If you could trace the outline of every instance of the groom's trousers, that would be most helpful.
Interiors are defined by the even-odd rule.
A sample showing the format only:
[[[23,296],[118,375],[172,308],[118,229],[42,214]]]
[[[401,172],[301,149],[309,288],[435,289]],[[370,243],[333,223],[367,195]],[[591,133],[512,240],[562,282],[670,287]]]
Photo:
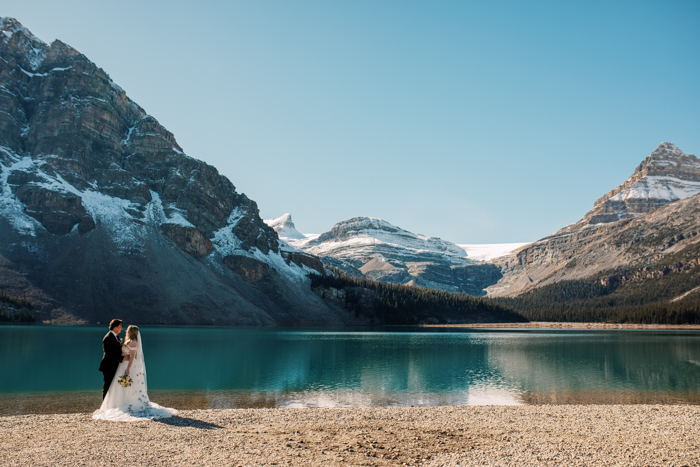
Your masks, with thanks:
[[[112,372],[103,372],[103,376],[104,380],[103,389],[102,399],[104,400],[108,391],[112,381],[116,373],[116,370]]]

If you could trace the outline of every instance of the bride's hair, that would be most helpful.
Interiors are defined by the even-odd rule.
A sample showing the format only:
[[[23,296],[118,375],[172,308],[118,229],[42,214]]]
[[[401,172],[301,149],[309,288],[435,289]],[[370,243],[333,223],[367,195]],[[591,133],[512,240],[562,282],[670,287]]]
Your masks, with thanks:
[[[138,335],[139,329],[137,326],[131,325],[127,328],[126,333],[126,340],[124,344],[125,345],[127,345],[130,341],[134,340],[138,340]]]

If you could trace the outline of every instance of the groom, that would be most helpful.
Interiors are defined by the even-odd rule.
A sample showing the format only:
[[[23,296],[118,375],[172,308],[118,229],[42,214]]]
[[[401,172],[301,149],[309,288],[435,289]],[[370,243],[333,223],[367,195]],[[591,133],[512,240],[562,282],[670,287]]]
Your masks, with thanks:
[[[105,335],[102,341],[103,351],[103,357],[99,369],[103,374],[104,381],[102,398],[105,398],[112,381],[116,373],[118,367],[121,362],[129,360],[129,356],[122,356],[121,347],[121,340],[118,335],[122,331],[123,321],[118,319],[113,319],[110,323],[109,327],[110,331]]]

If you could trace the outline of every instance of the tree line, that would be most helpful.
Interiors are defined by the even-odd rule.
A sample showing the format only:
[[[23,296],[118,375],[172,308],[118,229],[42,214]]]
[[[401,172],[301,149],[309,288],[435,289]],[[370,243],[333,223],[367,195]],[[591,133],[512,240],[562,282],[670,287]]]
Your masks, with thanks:
[[[461,293],[451,293],[440,290],[404,285],[379,282],[347,275],[335,269],[332,275],[323,276],[316,274],[310,275],[312,288],[332,288],[344,291],[344,301],[347,308],[355,312],[356,316],[362,316],[378,324],[393,325],[411,325],[427,323],[518,322],[527,322],[522,315],[505,306],[480,298]]]
[[[514,309],[532,321],[609,322],[651,324],[700,324],[700,289],[679,300],[675,300],[700,285],[700,270],[698,266],[700,255],[700,245],[694,245],[649,266],[640,266],[633,268],[620,268],[600,273],[590,278],[558,282],[535,289],[516,297],[491,299],[495,303]]]
[[[35,316],[34,307],[31,301],[25,298],[20,298],[7,294],[4,290],[0,290],[0,322],[35,322]]]

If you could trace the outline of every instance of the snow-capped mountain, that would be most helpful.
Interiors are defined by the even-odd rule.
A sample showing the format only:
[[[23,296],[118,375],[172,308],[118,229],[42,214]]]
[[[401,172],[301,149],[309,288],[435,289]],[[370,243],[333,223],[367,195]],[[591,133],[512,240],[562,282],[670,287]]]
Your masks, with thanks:
[[[276,231],[281,240],[294,242],[300,240],[306,241],[308,237],[297,230],[292,220],[291,214],[287,213],[275,219],[264,220],[265,223]]]
[[[33,297],[39,305],[39,319],[51,321],[103,321],[116,316],[140,322],[187,322],[245,324],[302,323],[339,323],[340,318],[309,290],[307,272],[323,269],[317,259],[280,247],[276,233],[260,219],[256,203],[236,191],[234,185],[216,169],[185,154],[173,135],[127,96],[105,72],[73,48],[58,40],[46,45],[14,19],[0,18],[0,245],[0,282],[6,291]]]
[[[468,260],[479,261],[487,261],[510,254],[515,250],[528,244],[527,242],[515,243],[480,244],[454,244],[438,239],[433,239],[445,243],[444,251],[449,255],[466,256]],[[296,229],[290,213],[286,213],[278,218],[264,220],[264,222],[276,231],[280,239],[295,248],[304,249],[308,243],[319,238],[321,234],[302,233]],[[398,228],[380,219],[374,220],[389,225],[394,229],[404,231],[402,236],[410,239],[407,244],[403,239],[395,239],[387,238],[389,243],[394,242],[404,243],[405,247],[414,250],[425,250],[425,248],[415,248],[417,239],[431,239]],[[376,234],[373,238],[372,243],[379,241]],[[364,230],[363,234],[369,239],[370,234]],[[324,254],[323,247],[317,249],[319,253]],[[325,247],[333,249],[329,244]],[[465,255],[458,249],[464,250]],[[339,245],[335,243],[334,247]]]
[[[693,155],[684,153],[671,143],[663,143],[642,162],[631,176],[621,185],[599,199],[581,221],[565,227],[551,235],[518,249],[515,254],[493,260],[504,276],[488,289],[489,296],[516,296],[531,289],[566,280],[580,280],[608,270],[612,271],[641,266],[651,267],[669,256],[697,243],[700,230],[700,161]]]
[[[429,237],[407,231],[395,226],[384,220],[370,217],[356,217],[338,223],[328,232],[321,234],[318,238],[309,241],[302,246],[304,251],[319,256],[332,256],[339,259],[356,259],[384,252],[386,257],[401,261],[414,261],[420,258],[426,260],[440,258],[449,262],[462,265],[471,263],[466,257],[466,252],[455,244],[435,237]]]
[[[684,153],[673,144],[666,142],[661,144],[638,166],[634,172],[624,183],[596,201],[593,208],[580,223],[591,225],[613,222],[651,212],[666,204],[700,193],[700,161],[694,155]]]
[[[382,219],[369,217],[356,217],[338,223],[329,231],[319,235],[305,235],[296,230],[288,213],[279,218],[264,221],[277,231],[281,241],[297,249],[320,258],[325,265],[340,269],[349,274],[386,282],[414,285],[476,295],[483,295],[483,288],[497,280],[500,276],[493,275],[498,271],[492,266],[480,264],[468,257],[467,252],[459,246],[443,239],[416,234],[396,226]]]

